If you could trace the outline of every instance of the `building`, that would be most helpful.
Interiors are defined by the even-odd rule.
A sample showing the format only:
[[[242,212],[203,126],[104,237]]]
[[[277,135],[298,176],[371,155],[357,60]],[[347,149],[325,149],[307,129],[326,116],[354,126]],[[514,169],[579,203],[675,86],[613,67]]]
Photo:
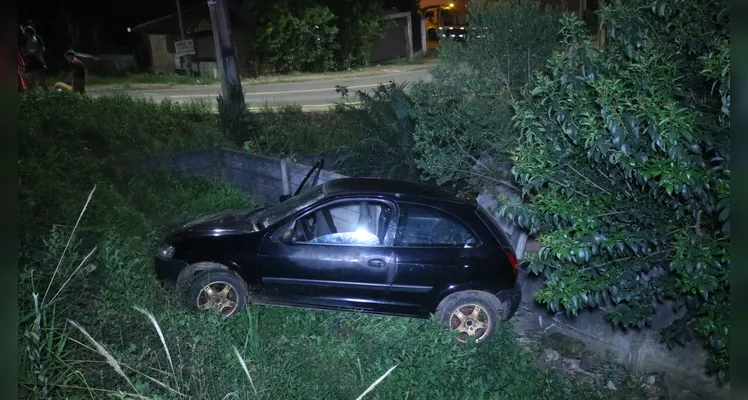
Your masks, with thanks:
[[[181,35],[178,14],[174,13],[133,27],[131,31],[142,35],[148,46],[151,68],[152,72],[175,73],[186,73],[188,67],[197,75],[218,77],[216,47],[213,36],[210,11],[206,1],[197,6],[182,10],[182,24],[184,28],[185,39],[193,39],[195,54],[189,57],[176,57],[175,43],[181,40]],[[238,24],[237,2],[228,2],[229,21],[233,25]]]

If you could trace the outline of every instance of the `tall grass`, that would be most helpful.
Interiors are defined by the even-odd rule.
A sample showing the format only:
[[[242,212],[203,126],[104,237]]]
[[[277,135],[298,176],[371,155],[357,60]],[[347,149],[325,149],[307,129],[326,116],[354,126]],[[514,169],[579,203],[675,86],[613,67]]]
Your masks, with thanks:
[[[215,78],[207,76],[203,77],[192,77],[184,75],[170,74],[161,74],[139,73],[137,74],[118,75],[110,74],[91,74],[88,81],[89,85],[113,86],[128,90],[128,86],[141,85],[145,84],[174,86],[179,85],[205,85],[214,84],[218,82]]]

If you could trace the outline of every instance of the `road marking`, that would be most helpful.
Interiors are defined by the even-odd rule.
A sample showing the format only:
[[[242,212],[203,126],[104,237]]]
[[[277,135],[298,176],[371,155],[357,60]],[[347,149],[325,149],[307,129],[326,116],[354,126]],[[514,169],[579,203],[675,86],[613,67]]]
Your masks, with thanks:
[[[244,94],[247,96],[261,96],[265,95],[286,94],[306,93],[315,92],[319,92],[335,90],[335,87],[327,87],[329,88],[308,89],[285,91],[259,92],[248,92]],[[164,97],[173,98],[184,98],[207,97],[212,97],[220,95],[217,93],[215,94],[204,94],[182,95],[170,95]],[[356,89],[365,88],[376,87],[382,84],[381,82],[376,84],[363,85],[351,86],[347,86],[348,89]]]

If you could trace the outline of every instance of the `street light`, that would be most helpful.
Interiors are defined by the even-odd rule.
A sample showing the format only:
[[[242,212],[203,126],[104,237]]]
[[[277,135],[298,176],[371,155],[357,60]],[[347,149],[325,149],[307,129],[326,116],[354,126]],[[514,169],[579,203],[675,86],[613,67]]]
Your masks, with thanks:
[[[128,27],[126,28],[128,33],[132,32],[132,28],[130,27]]]

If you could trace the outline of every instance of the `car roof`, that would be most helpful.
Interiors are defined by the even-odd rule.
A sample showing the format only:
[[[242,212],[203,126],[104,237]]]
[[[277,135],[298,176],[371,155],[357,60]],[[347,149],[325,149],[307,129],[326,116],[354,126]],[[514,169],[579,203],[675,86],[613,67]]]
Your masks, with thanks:
[[[397,197],[416,197],[460,203],[473,206],[477,204],[475,200],[472,196],[458,196],[453,190],[437,185],[419,182],[378,178],[342,178],[328,181],[323,186],[323,190],[326,196],[333,195],[358,193],[365,194],[380,194],[393,195]]]

